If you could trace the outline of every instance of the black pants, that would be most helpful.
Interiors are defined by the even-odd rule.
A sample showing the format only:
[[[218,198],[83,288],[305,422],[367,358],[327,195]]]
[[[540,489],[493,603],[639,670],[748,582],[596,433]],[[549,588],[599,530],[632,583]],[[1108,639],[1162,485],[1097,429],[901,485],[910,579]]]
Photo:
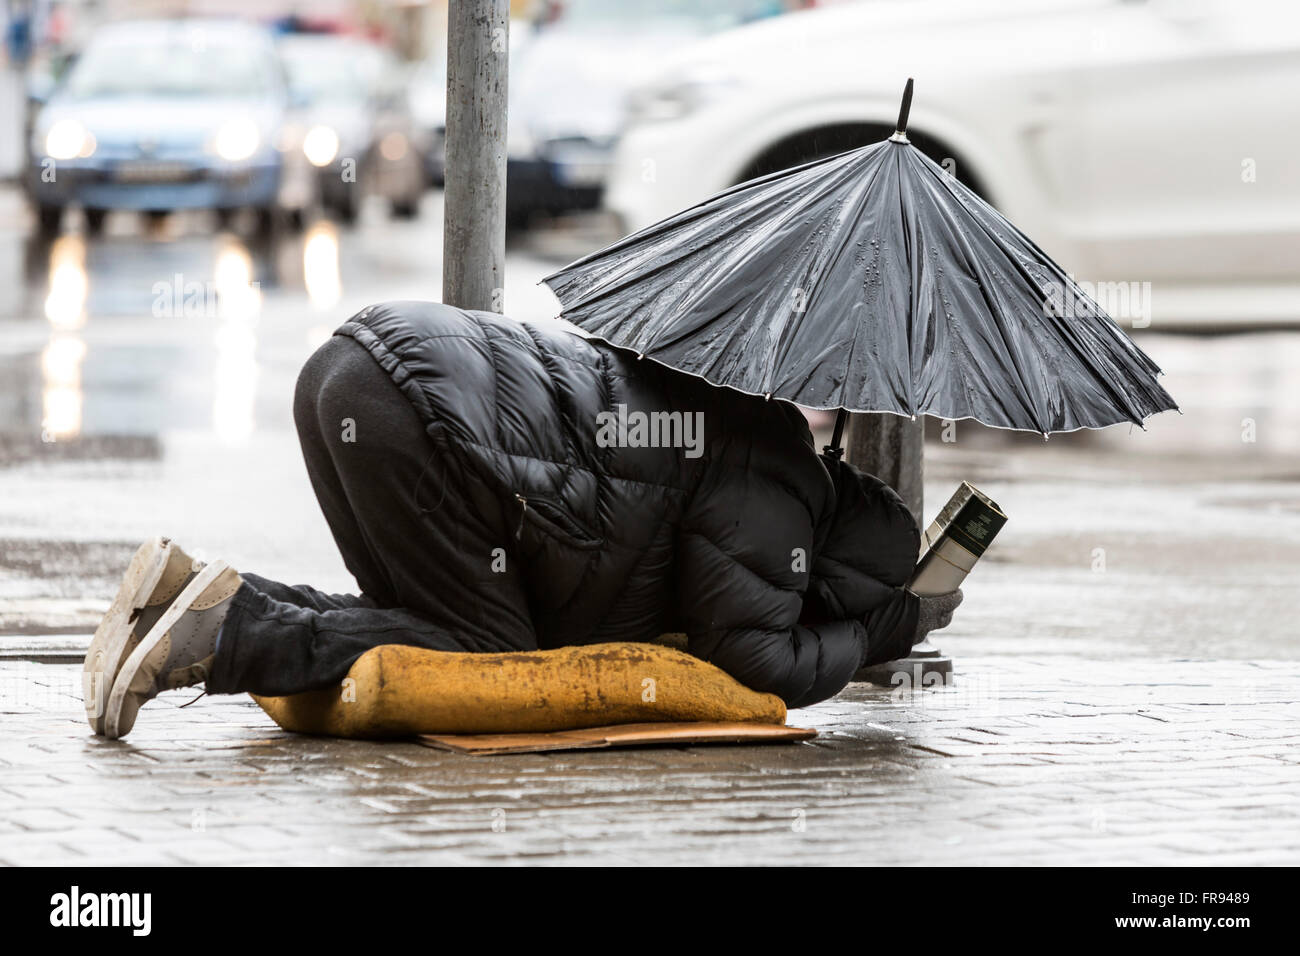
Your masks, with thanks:
[[[247,572],[223,625],[207,689],[212,693],[290,694],[337,684],[362,653],[380,644],[406,644],[438,650],[482,652],[537,649],[537,642],[521,582],[508,561],[504,572],[492,556],[460,544],[485,539],[506,540],[506,516],[474,509],[466,492],[468,478],[431,441],[411,404],[368,352],[351,338],[334,336],[309,359],[298,379],[294,405],[295,420],[310,480],[345,563],[360,585],[361,596],[326,594],[305,585],[284,585]],[[458,614],[442,599],[453,588],[465,599],[454,601]]]

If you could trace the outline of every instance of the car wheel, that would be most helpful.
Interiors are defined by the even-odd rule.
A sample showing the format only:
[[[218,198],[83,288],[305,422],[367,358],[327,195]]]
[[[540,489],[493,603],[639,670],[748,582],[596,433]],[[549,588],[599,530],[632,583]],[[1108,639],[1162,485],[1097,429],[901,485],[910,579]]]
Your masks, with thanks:
[[[390,207],[391,216],[396,219],[409,220],[417,218],[419,214],[419,201],[417,197],[413,199],[399,200],[391,200]]]
[[[277,221],[276,209],[272,207],[260,207],[256,210],[255,219],[255,230],[257,237],[266,238],[274,233]]]
[[[42,205],[36,207],[37,224],[40,235],[44,237],[52,237],[59,233],[61,225],[63,210],[61,206]]]
[[[352,192],[348,191],[345,195],[345,198],[341,198],[332,203],[332,210],[335,215],[342,223],[350,225],[355,224],[359,217],[359,205]]]
[[[85,221],[87,233],[93,236],[101,234],[105,224],[107,210],[100,208],[84,208],[83,213]]]
[[[507,205],[505,216],[506,220],[506,227],[508,231],[521,231],[527,228],[533,216],[535,210],[529,207],[512,207]]]

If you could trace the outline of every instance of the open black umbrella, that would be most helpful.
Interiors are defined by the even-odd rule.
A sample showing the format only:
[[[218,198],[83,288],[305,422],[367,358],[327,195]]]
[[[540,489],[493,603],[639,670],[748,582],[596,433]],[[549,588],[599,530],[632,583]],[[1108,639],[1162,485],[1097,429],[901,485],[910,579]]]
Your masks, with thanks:
[[[905,132],[913,87],[908,80],[896,133],[882,142],[743,183],[576,262],[544,279],[562,301],[562,316],[598,338],[719,385],[820,409],[840,409],[833,446],[838,450],[846,410],[974,419],[988,425],[1047,433],[1133,421],[1177,406],[1156,380],[1159,369],[1055,262],[999,213],[909,143]]]

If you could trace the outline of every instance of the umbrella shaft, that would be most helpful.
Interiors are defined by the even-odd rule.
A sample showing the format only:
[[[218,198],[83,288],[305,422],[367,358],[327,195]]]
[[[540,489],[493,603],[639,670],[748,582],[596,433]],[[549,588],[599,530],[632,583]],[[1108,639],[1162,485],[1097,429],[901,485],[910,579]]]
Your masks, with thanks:
[[[842,441],[843,433],[848,414],[846,410],[841,407],[837,412],[831,443],[825,448],[826,453],[838,459],[842,456],[843,452],[842,447]]]

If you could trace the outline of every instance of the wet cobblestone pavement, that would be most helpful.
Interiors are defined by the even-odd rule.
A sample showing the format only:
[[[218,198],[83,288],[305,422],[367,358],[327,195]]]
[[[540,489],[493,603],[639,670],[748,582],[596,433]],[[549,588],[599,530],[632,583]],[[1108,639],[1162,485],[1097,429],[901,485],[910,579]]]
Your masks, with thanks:
[[[857,864],[1296,864],[1300,857],[1300,663],[1128,659],[1122,668],[1109,661],[1062,656],[963,656],[955,686],[912,693],[857,683],[831,702],[791,713],[790,723],[820,729],[817,741],[787,746],[666,748],[610,752],[475,757],[447,754],[409,743],[368,743],[296,737],[279,731],[248,698],[205,698],[182,710],[192,693],[169,694],[146,708],[132,736],[119,743],[93,738],[79,711],[79,666],[0,662],[0,861],[9,864],[309,864],[554,863],[593,864],[840,863]]]

